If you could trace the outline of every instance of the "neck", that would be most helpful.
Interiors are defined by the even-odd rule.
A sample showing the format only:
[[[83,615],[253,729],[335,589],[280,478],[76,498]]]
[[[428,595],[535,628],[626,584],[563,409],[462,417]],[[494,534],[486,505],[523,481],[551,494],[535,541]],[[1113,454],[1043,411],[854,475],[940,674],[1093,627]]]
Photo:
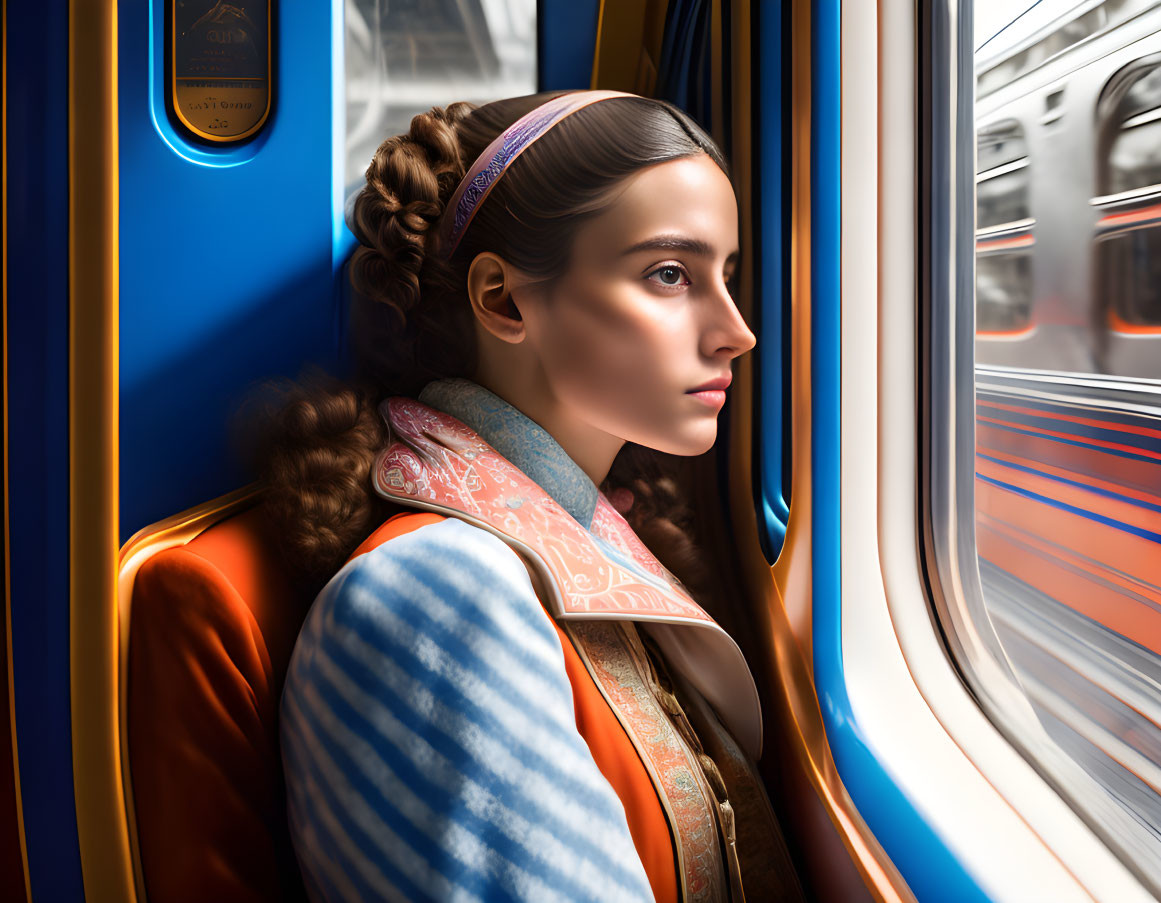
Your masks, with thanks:
[[[473,377],[474,381],[510,404],[549,433],[552,437],[595,485],[600,486],[607,476],[614,459],[624,444],[624,440],[604,432],[578,419],[547,390],[547,381],[542,377],[524,378],[509,374],[490,372],[481,367]]]

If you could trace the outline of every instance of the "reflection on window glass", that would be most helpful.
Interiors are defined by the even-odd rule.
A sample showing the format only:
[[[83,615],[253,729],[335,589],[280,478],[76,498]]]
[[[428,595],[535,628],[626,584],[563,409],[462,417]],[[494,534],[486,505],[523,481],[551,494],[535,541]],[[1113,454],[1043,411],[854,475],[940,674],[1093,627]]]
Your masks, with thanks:
[[[977,323],[976,327],[978,332],[1004,332],[1020,330],[1028,325],[1031,312],[1031,256],[1026,253],[995,253],[978,256],[977,263],[976,298]]]
[[[1105,277],[1102,281],[1112,302],[1112,308],[1121,326],[1138,327],[1161,327],[1161,228],[1154,227],[1123,232],[1100,242],[1101,264],[1098,271]]]
[[[1150,189],[1161,184],[1161,4],[1138,0],[1039,5],[1037,28],[1021,32],[1018,21],[987,43],[986,60],[976,55],[975,233],[964,225],[955,240],[974,244],[976,332],[953,337],[962,356],[975,348],[975,406],[952,423],[957,506],[945,520],[976,541],[956,552],[959,574],[972,574],[952,604],[948,632],[969,654],[959,664],[988,713],[1109,847],[1161,897],[1161,194]],[[974,658],[990,657],[1001,677],[986,677]]]
[[[977,172],[985,173],[1003,165],[1024,159],[1029,155],[1023,130],[1017,121],[1007,120],[979,130],[977,138]]]
[[[977,243],[976,300],[977,331],[984,333],[1013,332],[1028,327],[1032,312],[1032,277],[1031,256],[1025,251],[1004,250],[1015,244],[1022,247],[1033,243],[1029,188],[1032,173],[1024,130],[1017,120],[1008,119],[992,124],[977,133],[976,226],[980,239]]]
[[[1116,132],[1108,157],[1108,193],[1113,194],[1147,186],[1161,184],[1161,66],[1142,71],[1125,91],[1114,115]]]
[[[1015,222],[1029,218],[1027,160],[997,168],[990,174],[982,174],[977,186],[977,228],[982,228]]]
[[[387,137],[406,131],[414,114],[459,100],[481,103],[536,91],[536,0],[346,0],[346,97],[347,101],[346,184],[358,184],[376,147]]]

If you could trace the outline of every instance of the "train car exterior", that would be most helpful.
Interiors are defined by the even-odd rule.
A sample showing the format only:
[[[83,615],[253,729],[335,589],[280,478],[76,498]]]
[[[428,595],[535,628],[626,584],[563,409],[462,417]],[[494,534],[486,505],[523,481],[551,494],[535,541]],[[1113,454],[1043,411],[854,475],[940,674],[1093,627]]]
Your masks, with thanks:
[[[1156,689],[1161,667],[1161,301],[1158,291],[1161,166],[1161,7],[1140,1],[1080,4],[1036,32],[985,45],[977,58],[975,523],[983,601],[1003,651],[1052,743],[1082,769],[1065,792],[1134,860],[1155,875],[1155,830],[1161,819],[1157,757],[1161,735]]]

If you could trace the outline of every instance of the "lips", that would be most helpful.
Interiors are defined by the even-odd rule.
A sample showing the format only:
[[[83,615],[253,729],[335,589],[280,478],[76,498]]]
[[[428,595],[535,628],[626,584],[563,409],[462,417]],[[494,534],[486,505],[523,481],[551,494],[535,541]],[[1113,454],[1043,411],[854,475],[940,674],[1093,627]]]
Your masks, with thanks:
[[[732,380],[732,376],[728,375],[710,381],[697,387],[687,391],[688,394],[706,391],[724,391],[730,384]]]

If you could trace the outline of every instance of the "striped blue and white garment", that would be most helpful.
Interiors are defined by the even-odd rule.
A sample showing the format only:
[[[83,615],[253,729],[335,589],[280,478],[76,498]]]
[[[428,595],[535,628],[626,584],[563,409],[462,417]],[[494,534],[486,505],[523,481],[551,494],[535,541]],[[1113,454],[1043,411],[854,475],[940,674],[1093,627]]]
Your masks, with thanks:
[[[560,640],[535,595],[521,559],[498,538],[460,520],[448,519],[397,537],[348,563],[324,589],[312,608],[293,655],[282,700],[282,742],[292,837],[313,900],[499,901],[643,903],[654,898],[634,847],[622,804],[598,768],[577,728]]]

